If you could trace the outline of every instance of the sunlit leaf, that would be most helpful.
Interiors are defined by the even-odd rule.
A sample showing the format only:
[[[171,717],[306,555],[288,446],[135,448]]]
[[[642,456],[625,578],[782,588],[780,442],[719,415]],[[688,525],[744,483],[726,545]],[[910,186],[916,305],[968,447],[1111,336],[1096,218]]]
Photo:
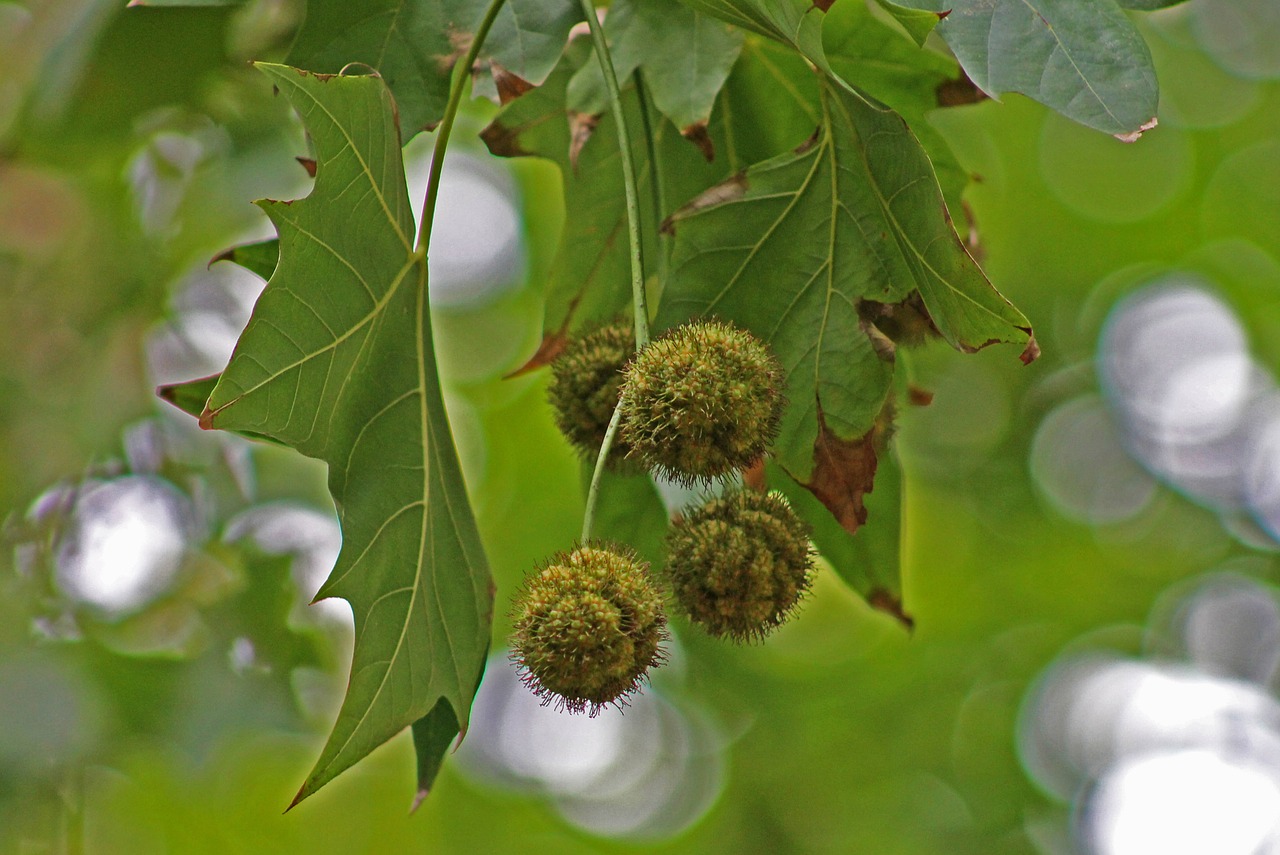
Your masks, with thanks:
[[[200,419],[202,426],[266,435],[325,462],[345,541],[336,568],[317,596],[347,598],[355,613],[356,637],[349,687],[331,736],[295,801],[303,799],[397,733],[446,703],[464,731],[488,646],[492,593],[487,563],[479,542],[441,397],[433,350],[424,258],[413,251],[413,219],[406,191],[394,105],[387,87],[378,78],[316,76],[284,66],[262,64],[261,68],[298,111],[314,142],[319,167],[313,192],[301,201],[260,203],[280,232],[280,261]]]
[[[936,27],[945,15],[945,13],[907,7],[888,0],[876,0],[877,4],[892,16],[919,46],[923,46],[928,36]]]

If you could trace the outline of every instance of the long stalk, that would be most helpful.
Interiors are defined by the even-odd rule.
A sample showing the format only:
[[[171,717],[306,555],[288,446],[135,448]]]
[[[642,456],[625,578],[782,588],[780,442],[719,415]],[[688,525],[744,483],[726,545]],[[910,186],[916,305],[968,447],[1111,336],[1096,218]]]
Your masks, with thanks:
[[[638,191],[630,137],[618,82],[604,33],[591,0],[580,0],[590,31],[594,50],[602,72],[615,125],[623,173],[630,251],[634,322],[637,352],[647,346],[650,341],[647,300],[645,292],[643,253]],[[616,406],[594,467],[586,499],[582,533],[584,543],[590,538],[599,492],[600,481],[620,423],[621,408]]]
[[[448,102],[438,128],[433,151],[423,208],[419,226],[416,253],[425,258],[429,245],[445,155],[456,116],[465,90],[468,77],[493,23],[506,0],[491,0],[464,58],[455,65]]]

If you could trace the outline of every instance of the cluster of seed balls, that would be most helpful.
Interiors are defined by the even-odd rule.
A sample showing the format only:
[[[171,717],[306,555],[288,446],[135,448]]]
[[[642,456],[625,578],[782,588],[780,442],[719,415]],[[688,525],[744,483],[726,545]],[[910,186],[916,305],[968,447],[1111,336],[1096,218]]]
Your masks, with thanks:
[[[572,340],[553,363],[549,397],[561,432],[588,461],[596,458],[616,407],[620,409],[619,433],[606,464],[617,472],[652,471],[685,485],[706,484],[757,464],[776,436],[784,407],[782,367],[765,344],[748,332],[715,320],[694,322],[671,329],[637,354],[629,321],[600,326]],[[630,548],[592,541],[553,556],[528,578],[513,607],[513,656],[533,693],[570,711],[595,713],[608,704],[619,704],[639,686],[649,668],[661,663],[660,643],[666,631],[665,598],[645,563]],[[813,564],[808,528],[780,494],[733,489],[674,520],[667,538],[667,563],[663,581],[685,615],[712,635],[740,642],[761,639],[788,618],[811,583]]]

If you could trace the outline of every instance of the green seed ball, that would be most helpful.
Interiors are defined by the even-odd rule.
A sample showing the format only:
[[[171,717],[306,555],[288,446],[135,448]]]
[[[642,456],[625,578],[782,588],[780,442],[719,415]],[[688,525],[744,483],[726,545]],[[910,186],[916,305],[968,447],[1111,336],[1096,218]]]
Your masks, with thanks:
[[[640,685],[649,668],[661,663],[660,643],[665,634],[666,619],[663,598],[650,579],[648,565],[628,549],[606,544],[590,544],[554,555],[547,564],[529,576],[513,607],[512,655],[532,691],[546,703],[554,702],[573,713],[588,711],[594,716],[607,704],[621,705]]]
[[[557,427],[575,449],[588,461],[595,462],[618,400],[623,380],[623,368],[635,353],[635,336],[629,319],[600,326],[572,339],[561,354],[551,364],[551,381],[548,388],[548,399],[554,411]],[[616,437],[606,464],[614,471],[629,469],[626,458],[630,448]]]
[[[814,562],[809,542],[809,527],[798,517],[781,494],[742,489],[711,500],[692,513],[676,519],[668,536],[668,575],[676,599],[688,617],[712,635],[743,642],[763,638],[788,618],[812,583]]]
[[[626,366],[620,434],[634,456],[669,479],[684,483],[706,482],[756,463],[776,436],[784,408],[782,368],[769,348],[752,334],[720,321],[704,321],[678,326],[652,342]]]

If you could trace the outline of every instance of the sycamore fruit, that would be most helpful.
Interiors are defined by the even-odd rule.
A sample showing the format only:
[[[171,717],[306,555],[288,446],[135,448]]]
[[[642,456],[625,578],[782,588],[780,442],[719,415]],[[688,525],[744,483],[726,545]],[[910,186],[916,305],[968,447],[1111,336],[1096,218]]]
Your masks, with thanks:
[[[512,656],[529,688],[546,703],[553,703],[571,712],[597,714],[606,704],[622,705],[630,694],[638,689],[649,668],[660,663],[666,620],[663,598],[650,580],[648,565],[628,549],[609,544],[591,543],[556,555],[527,578],[513,608]]]

